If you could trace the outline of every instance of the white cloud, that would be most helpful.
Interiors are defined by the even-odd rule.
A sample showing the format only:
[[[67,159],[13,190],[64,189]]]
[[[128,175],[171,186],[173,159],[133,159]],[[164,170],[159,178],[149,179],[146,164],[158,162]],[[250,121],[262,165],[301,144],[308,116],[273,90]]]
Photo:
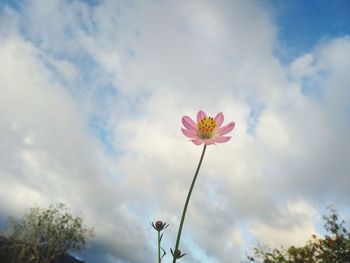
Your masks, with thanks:
[[[314,74],[315,68],[313,67],[314,57],[311,55],[313,54],[306,54],[294,60],[291,65],[291,75],[296,78],[300,79],[305,76],[309,76],[312,74]]]
[[[56,202],[64,202],[76,212],[81,209],[88,224],[95,226],[96,234],[99,238],[98,242],[107,243],[110,248],[115,244],[117,255],[131,256],[136,260],[143,260],[142,254],[129,252],[136,246],[148,248],[141,244],[144,232],[138,228],[134,231],[126,230],[127,224],[139,224],[135,218],[127,216],[123,199],[119,197],[115,183],[107,174],[116,172],[115,165],[109,157],[105,155],[99,142],[88,134],[79,109],[76,104],[63,88],[53,82],[51,73],[45,68],[39,58],[40,52],[29,43],[17,38],[10,38],[0,46],[0,54],[3,59],[0,64],[1,78],[0,82],[1,140],[1,190],[2,194],[1,205],[4,213],[13,214],[21,213],[26,208],[34,203],[44,206]],[[112,239],[112,236],[124,236],[127,234],[131,239]],[[110,223],[115,221],[120,223]]]
[[[292,245],[299,246],[305,245],[307,240],[309,240],[313,234],[317,234],[317,230],[315,228],[314,223],[318,215],[315,209],[309,204],[303,201],[299,201],[292,203],[287,203],[285,207],[283,207],[280,215],[276,215],[276,218],[270,222],[253,222],[251,228],[253,235],[263,244],[276,248],[280,248],[281,246],[288,247]]]

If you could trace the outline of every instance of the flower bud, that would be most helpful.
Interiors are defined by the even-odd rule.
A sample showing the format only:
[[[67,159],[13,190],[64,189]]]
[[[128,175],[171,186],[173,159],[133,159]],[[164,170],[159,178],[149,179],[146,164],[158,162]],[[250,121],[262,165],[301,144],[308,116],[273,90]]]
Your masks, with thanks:
[[[174,255],[176,258],[180,258],[181,254],[181,251],[180,250],[176,250],[174,253]]]
[[[166,224],[161,221],[156,221],[155,226],[158,231],[161,231],[164,227],[165,225]]]
[[[163,222],[159,220],[154,223],[152,222],[151,224],[154,229],[159,232],[160,231],[164,230],[165,228],[169,226],[170,225],[165,223],[167,222]]]
[[[179,259],[186,255],[186,253],[182,254],[181,255],[181,251],[179,249],[174,252],[172,251],[174,250],[170,249],[171,251],[171,253],[175,259]]]

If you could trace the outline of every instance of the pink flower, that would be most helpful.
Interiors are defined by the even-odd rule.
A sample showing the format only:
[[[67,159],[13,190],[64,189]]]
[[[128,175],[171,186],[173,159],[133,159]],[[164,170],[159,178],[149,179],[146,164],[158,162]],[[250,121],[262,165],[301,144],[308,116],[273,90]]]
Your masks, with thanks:
[[[221,128],[224,120],[224,116],[222,113],[218,113],[215,118],[209,117],[202,111],[200,110],[197,115],[197,123],[194,122],[190,117],[186,116],[182,116],[182,122],[185,127],[181,129],[184,135],[190,138],[194,144],[199,145],[203,143],[207,145],[218,143],[223,143],[229,141],[231,137],[229,136],[223,136],[233,130],[235,123],[231,122]]]

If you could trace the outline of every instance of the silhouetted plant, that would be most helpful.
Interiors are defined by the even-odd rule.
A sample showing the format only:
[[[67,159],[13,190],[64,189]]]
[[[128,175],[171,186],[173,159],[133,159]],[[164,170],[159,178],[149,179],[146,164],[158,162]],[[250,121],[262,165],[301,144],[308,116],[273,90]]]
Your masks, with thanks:
[[[15,263],[19,262],[48,263],[55,262],[58,257],[72,250],[80,250],[85,243],[86,237],[93,236],[93,230],[84,226],[81,217],[73,217],[63,203],[55,205],[50,205],[48,209],[42,209],[37,206],[31,207],[25,214],[23,218],[17,219],[13,217],[9,217],[7,226],[3,233],[6,241],[2,248],[11,258],[11,262]]]
[[[279,263],[343,263],[350,262],[350,235],[349,231],[345,226],[345,220],[340,221],[337,212],[335,208],[331,206],[332,207],[328,207],[329,215],[323,217],[325,223],[324,227],[328,234],[322,238],[318,238],[314,234],[304,247],[298,247],[292,246],[287,249],[282,248],[280,249],[273,249],[266,247],[258,247],[254,249],[254,256],[247,256],[247,262]]]

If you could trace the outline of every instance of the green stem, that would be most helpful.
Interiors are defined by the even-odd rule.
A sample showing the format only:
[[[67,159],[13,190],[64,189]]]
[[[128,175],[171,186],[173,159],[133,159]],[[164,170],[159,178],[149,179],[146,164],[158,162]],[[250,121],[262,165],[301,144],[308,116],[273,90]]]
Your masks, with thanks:
[[[203,159],[206,150],[206,146],[208,145],[204,145],[203,149],[197,168],[190,187],[186,200],[183,210],[180,224],[177,236],[177,238],[173,257],[173,263],[175,263],[177,259],[175,256],[177,251],[179,247],[183,225],[185,218],[187,209],[192,192],[193,189],[197,178],[198,173],[200,169]]]
[[[158,263],[161,263],[160,246],[161,244],[160,243],[160,231],[157,231],[158,235]]]

